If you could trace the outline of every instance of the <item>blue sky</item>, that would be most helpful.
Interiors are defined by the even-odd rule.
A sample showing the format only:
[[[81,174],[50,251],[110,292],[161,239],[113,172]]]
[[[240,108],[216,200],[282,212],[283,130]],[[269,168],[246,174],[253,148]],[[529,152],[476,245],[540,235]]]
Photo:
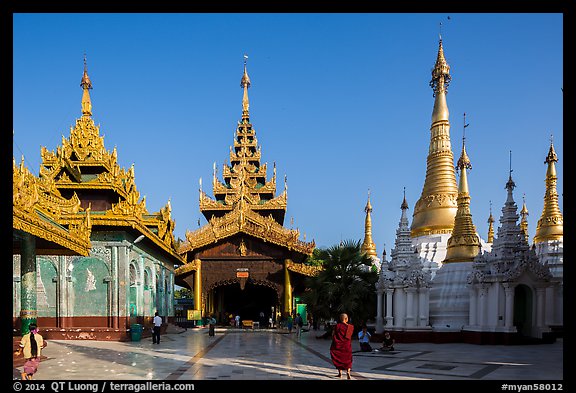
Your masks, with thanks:
[[[472,163],[469,179],[472,217],[481,237],[486,238],[490,205],[497,225],[505,201],[511,149],[515,199],[520,210],[524,194],[529,214],[529,232],[532,239],[542,211],[545,188],[546,158],[552,134],[557,157],[559,204],[563,211],[563,15],[550,13],[503,14],[359,14],[14,14],[13,154],[18,163],[23,153],[26,165],[37,175],[40,162],[40,145],[54,151],[81,113],[83,55],[87,54],[94,117],[109,151],[117,146],[119,164],[126,169],[134,162],[137,188],[146,198],[148,211],[157,212],[170,198],[176,226],[175,237],[184,238],[184,233],[206,223],[198,207],[199,177],[209,195],[214,161],[221,179],[222,164],[227,160],[237,122],[241,117],[243,55],[248,54],[248,71],[252,84],[249,91],[251,120],[271,176],[272,163],[276,162],[279,194],[283,189],[283,177],[287,175],[288,203],[285,226],[290,227],[291,218],[307,241],[314,239],[319,247],[331,246],[343,239],[363,239],[366,198],[370,188],[374,239],[378,254],[393,247],[405,186],[410,220],[424,183],[433,103],[432,89],[428,86],[437,53],[440,21],[446,58],[451,68],[452,79],[447,97],[450,114],[452,148],[456,161],[461,151],[464,112],[469,126],[466,130],[466,149]]]

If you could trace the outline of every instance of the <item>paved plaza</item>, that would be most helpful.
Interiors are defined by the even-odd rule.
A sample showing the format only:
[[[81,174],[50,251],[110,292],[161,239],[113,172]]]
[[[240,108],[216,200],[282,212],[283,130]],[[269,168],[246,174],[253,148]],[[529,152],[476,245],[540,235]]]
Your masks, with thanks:
[[[35,376],[37,380],[282,380],[335,380],[336,372],[330,360],[329,348],[331,340],[315,338],[318,332],[305,332],[299,340],[295,333],[289,334],[273,330],[248,330],[216,328],[216,337],[209,337],[207,329],[198,328],[163,335],[159,345],[154,345],[149,337],[135,342],[49,340],[49,344],[42,354],[46,356]],[[558,339],[554,344],[520,345],[495,345],[412,343],[398,343],[394,352],[353,353],[352,380],[481,380],[530,381],[536,380],[563,381],[563,339]],[[20,368],[14,368],[14,378],[19,379]],[[353,341],[353,351],[359,350],[358,341]]]

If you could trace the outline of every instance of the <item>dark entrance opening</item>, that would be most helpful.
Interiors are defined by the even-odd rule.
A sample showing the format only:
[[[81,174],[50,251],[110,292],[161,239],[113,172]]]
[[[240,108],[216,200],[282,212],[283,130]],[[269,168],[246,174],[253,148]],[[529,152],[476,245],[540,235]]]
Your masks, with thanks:
[[[218,313],[222,316],[221,320],[227,320],[226,316],[231,314],[240,315],[241,320],[250,320],[260,322],[260,327],[265,327],[269,318],[277,308],[278,296],[275,290],[270,287],[247,282],[243,290],[241,290],[239,282],[218,287],[214,289],[214,295],[215,299],[221,299],[221,308]],[[260,317],[260,312],[264,313],[264,318]]]
[[[530,288],[525,285],[521,284],[515,288],[514,295],[514,308],[513,323],[516,327],[519,334],[523,336],[530,336],[532,327],[532,311],[533,307],[532,300],[532,292]]]

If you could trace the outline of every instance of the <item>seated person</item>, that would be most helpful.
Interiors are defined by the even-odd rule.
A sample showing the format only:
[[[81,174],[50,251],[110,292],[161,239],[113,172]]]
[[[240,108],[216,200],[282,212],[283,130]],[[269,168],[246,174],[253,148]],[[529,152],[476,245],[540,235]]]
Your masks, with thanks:
[[[382,351],[394,351],[394,346],[395,340],[393,339],[388,331],[385,331],[384,334],[383,342],[382,343],[382,347],[379,349]]]
[[[358,334],[358,338],[360,346],[361,351],[364,352],[370,352],[372,351],[372,347],[369,343],[371,335],[370,334],[367,330],[367,326],[363,325],[361,330]]]

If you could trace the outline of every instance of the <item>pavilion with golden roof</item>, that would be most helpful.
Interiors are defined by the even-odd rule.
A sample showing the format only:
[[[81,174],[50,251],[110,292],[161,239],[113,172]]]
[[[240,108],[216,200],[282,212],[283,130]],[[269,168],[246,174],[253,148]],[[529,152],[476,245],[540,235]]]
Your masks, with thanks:
[[[104,147],[104,139],[92,117],[92,105],[89,92],[92,87],[85,61],[82,81],[82,115],[71,128],[69,138],[62,137],[62,143],[54,152],[42,147],[39,178],[35,180],[21,167],[14,166],[14,230],[24,233],[31,233],[42,239],[65,245],[66,249],[47,246],[45,240],[36,240],[36,256],[32,257],[32,247],[29,242],[19,242],[22,255],[13,256],[14,272],[22,271],[22,285],[14,284],[14,327],[18,327],[21,313],[24,319],[28,312],[28,293],[36,292],[32,313],[46,338],[124,340],[130,338],[130,328],[134,323],[149,324],[156,311],[168,322],[174,317],[174,266],[183,264],[185,260],[176,252],[173,232],[175,223],[171,216],[170,201],[156,213],[149,213],[146,207],[145,196],[141,198],[135,183],[134,164],[128,171],[118,165],[116,148],[111,152]],[[38,279],[30,285],[23,277],[28,273]]]
[[[199,208],[209,223],[194,231],[187,231],[185,240],[178,251],[188,262],[176,270],[176,283],[194,291],[194,310],[200,310],[203,316],[215,315],[219,321],[226,321],[230,314],[240,314],[241,318],[256,321],[263,311],[266,320],[291,313],[295,306],[292,295],[304,290],[304,278],[318,273],[314,267],[302,264],[315,248],[315,241],[307,242],[299,239],[300,231],[285,228],[283,224],[287,205],[287,186],[280,195],[276,195],[276,169],[274,164],[272,179],[268,180],[266,163],[261,164],[261,150],[257,142],[255,131],[250,121],[248,91],[251,82],[244,61],[244,72],[240,82],[243,89],[242,118],[238,123],[230,153],[230,165],[225,164],[222,171],[223,181],[217,179],[214,165],[212,184],[214,198],[209,197],[200,187]]]

